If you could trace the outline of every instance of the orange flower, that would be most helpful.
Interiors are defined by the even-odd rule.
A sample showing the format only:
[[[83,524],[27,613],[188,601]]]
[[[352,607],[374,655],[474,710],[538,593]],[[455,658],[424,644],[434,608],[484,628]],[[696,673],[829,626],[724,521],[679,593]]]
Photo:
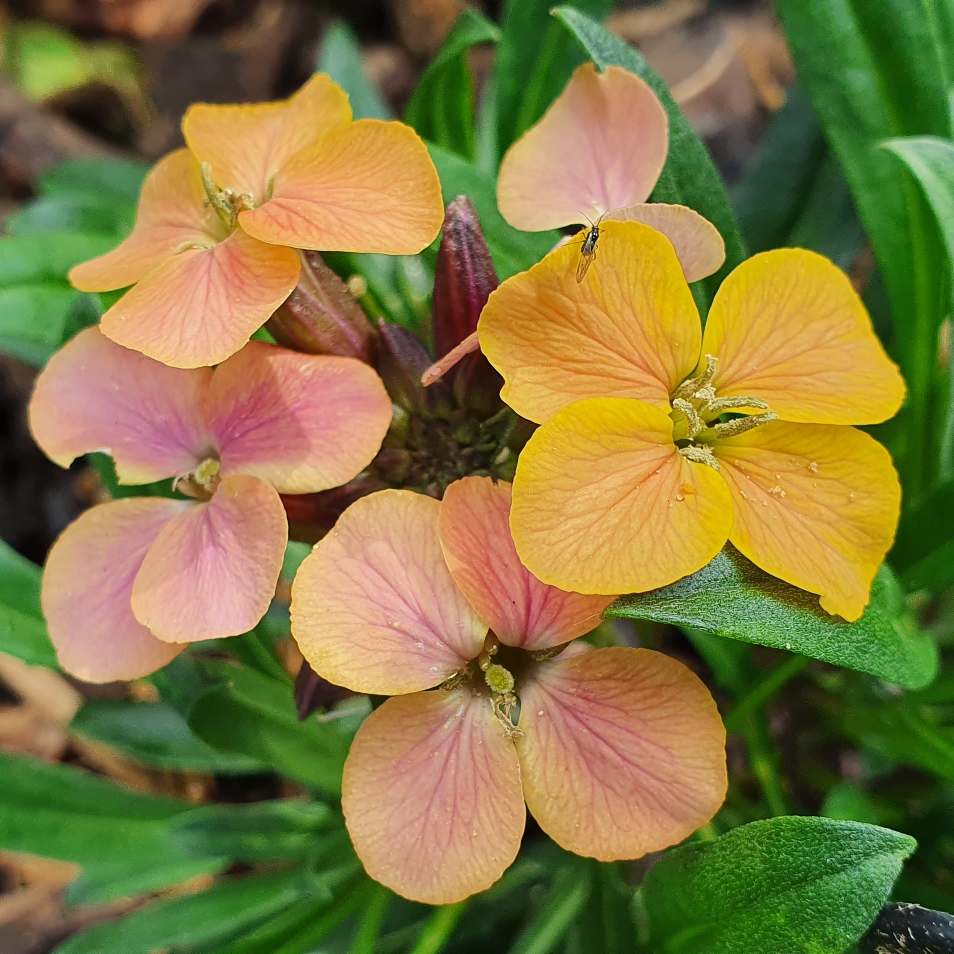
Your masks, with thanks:
[[[904,382],[873,332],[869,317],[846,277],[828,260],[807,250],[785,249],[758,254],[741,265],[721,284],[703,334],[693,300],[670,244],[654,230],[634,222],[608,222],[599,259],[582,286],[574,280],[578,250],[563,247],[526,272],[507,280],[491,297],[478,323],[481,349],[506,380],[502,396],[520,415],[542,424],[521,455],[515,480],[512,528],[518,552],[530,571],[549,584],[586,593],[643,591],[666,585],[704,566],[729,541],[764,570],[821,597],[822,608],[854,621],[868,602],[871,581],[894,537],[901,491],[888,453],[871,436],[846,425],[879,423],[894,415],[904,399]]]
[[[431,243],[438,233],[443,215],[439,179],[422,140],[402,123],[352,119],[347,95],[324,74],[317,74],[287,101],[243,106],[193,105],[184,117],[183,130],[189,148],[175,151],[160,161],[145,180],[133,233],[113,251],[75,267],[69,275],[74,286],[85,291],[106,291],[134,285],[102,318],[102,332],[118,343],[178,368],[215,365],[240,349],[297,285],[300,263],[296,248],[413,255]]]
[[[502,875],[520,849],[526,805],[543,830],[565,849],[604,861],[641,856],[676,843],[707,822],[721,805],[726,790],[725,731],[710,693],[688,668],[659,652],[619,647],[592,650],[572,640],[594,628],[610,598],[567,593],[539,582],[518,562],[509,530],[510,486],[484,477],[469,477],[449,485],[442,502],[407,491],[384,490],[354,503],[302,564],[292,591],[292,631],[306,658],[318,675],[355,691],[393,696],[371,713],[356,735],[344,769],[342,807],[355,850],[371,876],[406,897],[432,904],[452,903],[488,887]]]

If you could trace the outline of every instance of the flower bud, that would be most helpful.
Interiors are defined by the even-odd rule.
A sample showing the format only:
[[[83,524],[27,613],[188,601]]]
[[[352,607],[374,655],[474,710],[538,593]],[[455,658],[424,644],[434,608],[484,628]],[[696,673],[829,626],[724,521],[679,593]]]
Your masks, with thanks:
[[[289,535],[291,539],[314,544],[332,528],[343,511],[358,499],[388,486],[380,478],[368,473],[362,473],[342,486],[311,494],[280,495],[289,523]]]
[[[298,285],[268,321],[267,328],[280,345],[303,353],[337,355],[351,357],[372,363],[374,331],[372,324],[346,285],[323,260],[317,251],[300,251],[302,263]]]
[[[432,360],[420,340],[411,332],[401,326],[378,319],[379,338],[376,356],[376,367],[393,402],[409,413],[427,416],[447,416],[451,408],[449,395],[446,386],[438,382],[425,390],[421,383],[422,374],[431,364]]]

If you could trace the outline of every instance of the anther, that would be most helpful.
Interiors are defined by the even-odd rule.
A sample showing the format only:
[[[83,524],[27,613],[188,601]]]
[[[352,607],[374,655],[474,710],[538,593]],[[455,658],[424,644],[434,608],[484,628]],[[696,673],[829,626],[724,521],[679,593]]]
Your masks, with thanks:
[[[718,360],[714,355],[705,354],[706,367],[703,373],[696,377],[689,378],[676,388],[672,395],[674,399],[678,398],[689,399],[696,396],[698,392],[710,386],[716,372]]]
[[[769,406],[767,402],[761,399],[753,397],[723,397],[710,400],[704,410],[707,413],[718,415],[726,411],[738,409],[753,408],[763,410],[767,410]]]
[[[738,418],[725,422],[712,425],[711,429],[717,438],[733,437],[746,432],[766,423],[776,420],[778,415],[774,412],[770,411],[762,414]]]
[[[684,398],[674,398],[672,401],[672,407],[682,413],[687,418],[687,430],[686,437],[693,440],[706,426],[694,405]]]
[[[706,465],[720,473],[721,469],[718,461],[710,448],[698,445],[691,445],[686,447],[678,449],[678,453],[687,458],[688,460]]]

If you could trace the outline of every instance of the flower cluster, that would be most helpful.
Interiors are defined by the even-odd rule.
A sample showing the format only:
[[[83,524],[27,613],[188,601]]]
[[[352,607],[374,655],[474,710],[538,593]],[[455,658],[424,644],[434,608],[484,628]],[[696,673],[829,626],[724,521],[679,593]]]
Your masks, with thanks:
[[[724,280],[703,327],[688,283],[716,273],[726,257],[719,232],[691,208],[646,202],[664,170],[668,147],[667,114],[645,82],[624,70],[586,64],[544,116],[504,157],[498,183],[499,211],[518,230],[589,226],[532,267],[500,284],[474,209],[463,196],[442,211],[440,182],[422,141],[403,124],[352,119],[345,94],[318,74],[287,102],[250,106],[193,106],[183,123],[186,147],[161,160],[145,182],[134,231],[119,247],[71,273],[78,289],[132,289],[52,359],[37,381],[30,421],[39,445],[63,467],[85,452],[108,451],[124,484],[171,480],[165,495],[123,498],[92,508],[63,533],[49,554],[42,602],[62,666],[87,681],[130,679],[153,672],[195,641],[244,633],[261,619],[273,595],[290,529],[316,544],[292,584],[291,628],[313,676],[349,691],[387,697],[358,729],[344,770],[342,807],[355,848],[370,875],[407,898],[437,904],[459,900],[496,882],[519,851],[527,810],[559,846],[600,860],[633,859],[680,841],[715,816],[726,792],[725,731],[709,690],[686,666],[660,653],[627,647],[593,649],[582,641],[617,594],[658,588],[700,569],[729,542],[766,571],[819,596],[822,608],[852,621],[861,615],[897,522],[901,494],[890,457],[860,426],[887,420],[904,400],[904,386],[848,279],[827,259],[800,249],[777,250],[750,258]],[[443,220],[433,298],[433,357],[410,331],[382,321],[375,327],[317,250],[418,253],[438,235]],[[266,323],[278,345],[249,339]]]

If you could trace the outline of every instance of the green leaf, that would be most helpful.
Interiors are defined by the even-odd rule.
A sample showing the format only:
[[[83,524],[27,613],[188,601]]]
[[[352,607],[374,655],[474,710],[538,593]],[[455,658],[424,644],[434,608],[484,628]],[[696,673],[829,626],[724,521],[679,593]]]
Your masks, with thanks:
[[[172,836],[192,856],[224,857],[249,862],[284,859],[294,860],[319,851],[322,839],[337,828],[337,834],[344,835],[341,816],[323,804],[315,802],[283,801],[266,801],[243,805],[212,805],[196,809],[178,817]],[[345,848],[345,858],[351,854],[346,836],[335,843]]]
[[[404,119],[425,139],[470,161],[474,159],[475,141],[473,80],[467,58],[467,49],[476,44],[498,41],[500,35],[495,25],[480,13],[469,8],[464,8],[438,54],[425,71],[407,104]]]
[[[927,685],[937,672],[937,653],[931,638],[919,631],[907,609],[898,582],[887,565],[881,567],[873,583],[870,602],[862,618],[851,624],[820,609],[817,596],[796,588],[765,573],[728,545],[710,564],[691,576],[658,590],[621,597],[607,608],[606,615],[650,620],[699,629],[705,632],[790,651],[870,674],[912,689]]]
[[[938,328],[948,306],[947,277],[935,224],[916,184],[892,156],[879,147],[884,140],[900,136],[935,135],[949,140],[952,132],[948,89],[927,0],[779,0],[777,6],[794,58],[800,84],[808,94],[844,172],[885,281],[895,324],[895,349],[910,390],[897,432],[905,444],[895,449],[907,496],[915,500],[927,487],[937,449],[929,437],[940,430],[941,422],[932,420]]]
[[[515,941],[507,954],[549,954],[563,938],[569,927],[581,912],[590,897],[592,886],[584,860],[572,859],[566,861],[556,872],[550,885],[539,906]]]
[[[81,735],[109,745],[142,764],[159,769],[227,774],[255,773],[262,770],[261,763],[239,755],[221,752],[205,744],[192,733],[184,717],[170,705],[163,703],[104,700],[90,700],[85,703],[73,719],[70,728]]]
[[[358,719],[320,722],[313,718],[299,723],[290,684],[275,680],[245,666],[235,666],[222,663],[205,667],[226,681],[223,685],[202,695],[192,708],[189,720],[192,730],[207,743],[220,750],[244,755],[271,766],[288,777],[331,794],[340,794],[342,769]]]
[[[648,919],[651,949],[658,954],[838,954],[849,949],[863,934],[887,899],[905,859],[913,853],[917,843],[907,835],[869,825],[812,817],[779,817],[738,827],[712,842],[688,844],[672,850],[648,873],[641,890]]]
[[[913,510],[903,513],[894,545],[888,558],[897,571],[902,582],[909,590],[939,589],[954,582],[954,483],[947,483],[938,487]]]
[[[528,268],[546,255],[560,239],[560,234],[554,231],[527,233],[516,230],[505,221],[497,209],[494,177],[480,172],[475,166],[458,156],[432,144],[427,145],[440,177],[445,205],[459,195],[466,195],[473,203],[477,211],[499,278],[503,280]]]
[[[156,902],[126,917],[107,921],[72,937],[56,948],[55,954],[150,954],[161,949],[189,950],[201,946],[229,940],[298,902],[307,891],[307,878],[299,871],[247,876],[226,880],[201,893]]]
[[[567,936],[566,951],[577,951],[581,954],[630,954],[637,950],[637,933],[633,907],[633,890],[626,877],[627,873],[620,863],[599,863],[591,860],[588,865],[592,888],[589,900],[570,927]]]
[[[714,224],[722,236],[726,247],[726,262],[717,273],[701,283],[710,302],[724,277],[747,256],[739,228],[722,180],[707,150],[673,99],[665,83],[641,54],[590,18],[571,7],[561,6],[554,9],[553,14],[562,21],[587,51],[600,70],[614,64],[639,75],[653,90],[666,110],[669,120],[669,150],[665,166],[651,197],[653,201],[685,205],[694,209]]]
[[[135,160],[110,158],[67,159],[43,174],[38,184],[40,194],[49,196],[67,193],[84,193],[116,202],[135,203],[138,199],[145,178],[151,167],[147,163]]]
[[[386,120],[395,119],[394,113],[371,82],[363,68],[361,47],[351,29],[344,23],[339,21],[333,24],[325,31],[317,61],[317,70],[326,73],[345,90],[349,97],[355,118],[374,118]]]
[[[30,665],[39,665],[58,669],[56,655],[48,636],[40,605],[41,569],[0,540],[0,651],[17,657]]]
[[[501,16],[502,34],[498,49],[494,76],[496,101],[498,161],[513,142],[540,119],[553,100],[563,91],[574,69],[584,61],[583,53],[550,17],[551,4],[546,0],[507,0]],[[612,0],[576,0],[570,5],[601,20],[613,7]]]

